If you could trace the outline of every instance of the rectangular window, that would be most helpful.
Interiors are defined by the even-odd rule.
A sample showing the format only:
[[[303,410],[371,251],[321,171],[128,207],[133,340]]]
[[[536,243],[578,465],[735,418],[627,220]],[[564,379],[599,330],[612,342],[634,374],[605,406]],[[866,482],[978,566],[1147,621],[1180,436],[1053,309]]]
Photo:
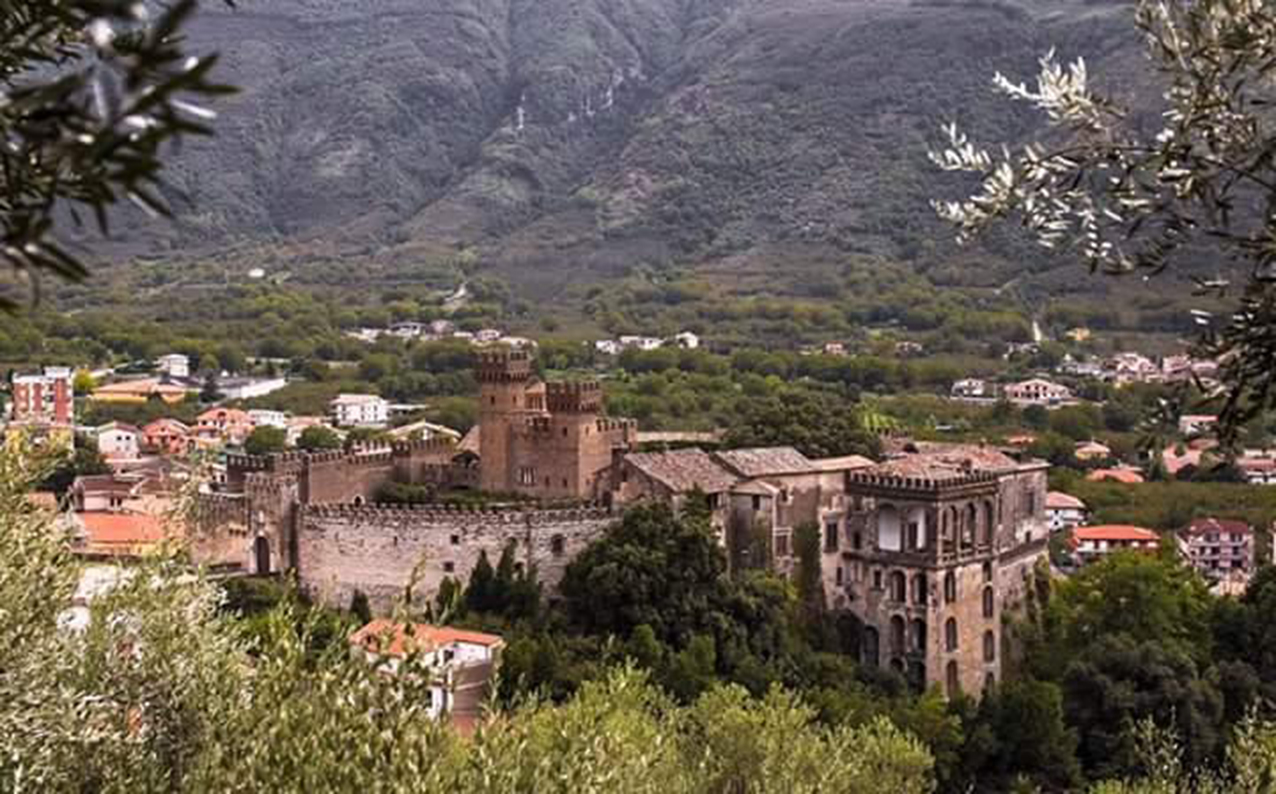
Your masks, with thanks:
[[[527,486],[534,486],[536,483],[536,476],[534,468],[530,467],[520,467],[518,475],[519,484]]]
[[[450,536],[450,541],[451,545],[460,545],[460,536],[455,534]]]
[[[762,500],[760,496],[754,495],[752,498],[752,509],[755,511],[760,511],[762,504]]]
[[[777,556],[786,557],[790,555],[790,536],[786,534],[776,535],[775,542],[775,552]]]
[[[873,570],[873,587],[877,590],[881,590],[883,586],[883,575],[881,570]]]
[[[454,562],[449,561],[443,563],[443,569],[445,573],[454,573],[455,569],[455,565]]]
[[[837,585],[842,585],[844,578],[844,572],[842,567],[838,566],[836,570],[835,580]]]
[[[838,523],[834,521],[828,521],[825,526],[825,552],[836,552],[839,546]]]

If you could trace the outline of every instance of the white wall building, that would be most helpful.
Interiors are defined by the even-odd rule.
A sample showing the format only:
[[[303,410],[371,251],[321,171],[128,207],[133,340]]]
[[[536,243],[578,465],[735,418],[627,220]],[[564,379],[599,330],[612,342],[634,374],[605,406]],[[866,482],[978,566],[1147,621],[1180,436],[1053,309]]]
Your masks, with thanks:
[[[357,427],[361,426],[372,427],[384,426],[388,422],[389,412],[389,405],[388,401],[376,395],[366,394],[341,394],[332,400],[331,404],[335,423],[341,427]]]
[[[1082,500],[1065,493],[1050,490],[1047,495],[1045,505],[1047,518],[1051,532],[1074,528],[1085,523],[1088,515],[1088,508]]]
[[[186,355],[174,353],[162,356],[156,360],[156,368],[159,373],[175,378],[188,378],[190,374],[190,358]]]
[[[96,438],[99,451],[107,459],[125,460],[139,458],[141,432],[136,427],[118,422],[111,422],[96,429]]]
[[[261,427],[265,426],[283,429],[287,429],[288,425],[286,412],[274,410],[254,409],[247,412],[250,419],[255,427]]]
[[[226,400],[244,400],[264,396],[287,387],[287,380],[281,376],[274,378],[236,378],[219,381],[218,389]]]
[[[1072,399],[1073,395],[1068,387],[1040,378],[1036,378],[1005,386],[1003,392],[1005,399],[1017,404],[1056,405],[1061,404]]]

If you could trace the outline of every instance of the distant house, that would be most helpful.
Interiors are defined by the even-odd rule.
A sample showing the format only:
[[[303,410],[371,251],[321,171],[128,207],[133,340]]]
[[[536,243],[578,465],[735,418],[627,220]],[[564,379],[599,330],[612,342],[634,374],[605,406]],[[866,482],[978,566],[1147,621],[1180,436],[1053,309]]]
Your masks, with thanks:
[[[482,329],[475,333],[474,339],[477,343],[484,344],[490,344],[498,341],[503,337],[503,332],[497,329],[488,328]]]
[[[1104,460],[1112,456],[1112,452],[1111,448],[1101,443],[1092,440],[1085,442],[1078,442],[1075,449],[1074,455],[1078,461],[1087,461]]]
[[[1078,343],[1088,342],[1092,335],[1091,329],[1084,327],[1075,327],[1065,331],[1065,337],[1071,341]]]
[[[425,324],[417,322],[399,322],[391,325],[388,330],[389,334],[402,338],[409,339],[418,338],[428,331]]]
[[[287,416],[285,412],[276,410],[253,409],[246,412],[254,427],[272,427],[282,429],[287,429]]]
[[[903,357],[919,356],[923,354],[925,349],[921,343],[914,341],[905,340],[896,343],[895,348],[896,355]]]
[[[226,400],[246,400],[264,396],[287,387],[287,381],[284,377],[266,378],[261,378],[241,377],[243,378],[227,378],[218,382],[218,390]]]
[[[190,359],[187,355],[173,353],[159,357],[156,361],[156,370],[162,374],[174,378],[184,379],[190,377]]]
[[[293,416],[286,419],[287,443],[291,446],[295,446],[306,429],[313,427],[331,428],[328,418],[316,416]]]
[[[167,455],[180,455],[188,453],[194,449],[192,438],[193,432],[191,428],[179,420],[168,418],[161,418],[149,423],[142,428],[142,449],[148,452]]]
[[[821,351],[824,355],[837,356],[843,356],[847,354],[847,350],[845,344],[841,342],[826,342],[822,347]]]
[[[224,408],[215,408],[198,415],[195,432],[197,436],[207,440],[220,440],[227,443],[240,444],[249,436],[254,428],[253,423],[247,412],[238,409]]]
[[[142,432],[134,426],[119,422],[111,422],[97,428],[95,432],[98,448],[103,457],[109,460],[118,459],[134,459],[138,457],[140,452]]]
[[[353,654],[375,664],[386,673],[396,674],[410,656],[433,677],[429,689],[428,715],[434,719],[447,718],[464,724],[479,717],[498,667],[505,644],[501,636],[423,624],[406,624],[377,618],[354,633],[349,640]]]
[[[1143,476],[1138,470],[1126,468],[1112,468],[1108,469],[1098,469],[1091,471],[1085,478],[1090,481],[1101,482],[1109,481],[1127,484],[1140,484],[1146,481]]]
[[[1178,427],[1180,434],[1187,436],[1194,436],[1199,435],[1213,428],[1217,423],[1218,417],[1214,415],[1184,415],[1179,418]]]
[[[1246,522],[1211,518],[1198,518],[1176,533],[1176,540],[1182,556],[1193,567],[1201,573],[1216,579],[1233,572],[1251,573],[1255,566],[1255,546],[1253,529]]]
[[[598,340],[594,342],[595,350],[604,355],[614,356],[619,354],[622,349],[620,343],[615,340]]]
[[[1022,405],[1059,405],[1074,398],[1071,392],[1067,387],[1041,378],[1037,378],[1007,385],[1003,390],[1003,396],[1011,402]]]
[[[955,398],[983,398],[992,396],[992,391],[987,382],[981,379],[962,379],[954,382],[951,388],[951,396]]]
[[[339,427],[382,427],[388,422],[389,402],[377,395],[365,394],[340,394],[330,402],[334,420]]]
[[[1242,473],[1249,484],[1260,485],[1271,485],[1276,484],[1276,459],[1270,451],[1263,450],[1255,451],[1247,450],[1244,454],[1236,459],[1235,465]]]
[[[71,514],[72,536],[72,550],[76,555],[93,559],[116,559],[124,557],[141,557],[154,548],[167,537],[161,518],[143,513],[111,512],[79,512]]]
[[[619,337],[618,341],[621,349],[636,349],[644,351],[649,351],[657,349],[664,345],[664,340],[659,338],[628,335]]]
[[[1072,531],[1071,542],[1073,552],[1083,564],[1095,561],[1113,552],[1128,550],[1137,551],[1155,551],[1159,544],[1159,535],[1152,530],[1128,525],[1098,525],[1100,526],[1078,527]]]
[[[678,346],[685,349],[698,349],[701,344],[700,336],[690,331],[684,331],[675,335],[673,338],[674,343]]]
[[[1162,374],[1160,368],[1148,358],[1140,354],[1132,352],[1122,352],[1114,355],[1107,363],[1104,374],[1118,385],[1143,382],[1156,382],[1162,380]]]
[[[1045,504],[1047,517],[1051,532],[1077,527],[1084,524],[1088,517],[1088,508],[1082,500],[1068,494],[1056,491],[1050,491],[1047,495]]]
[[[397,427],[389,431],[390,437],[399,440],[407,440],[418,439],[423,441],[438,438],[446,438],[458,443],[462,440],[462,435],[459,431],[439,424],[422,420]]]
[[[107,403],[140,404],[153,399],[171,404],[179,402],[186,398],[187,390],[180,386],[162,383],[155,379],[144,379],[142,380],[124,381],[100,387],[92,392],[89,399],[94,402]]]

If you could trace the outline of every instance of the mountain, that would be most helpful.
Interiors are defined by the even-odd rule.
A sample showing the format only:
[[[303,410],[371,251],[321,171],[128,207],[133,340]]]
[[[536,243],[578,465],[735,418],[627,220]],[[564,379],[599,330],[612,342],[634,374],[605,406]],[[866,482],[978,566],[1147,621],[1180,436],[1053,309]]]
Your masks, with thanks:
[[[932,216],[926,200],[958,186],[928,166],[925,155],[941,124],[956,119],[978,138],[1012,140],[1037,128],[1037,116],[990,90],[994,71],[1031,78],[1038,56],[1054,46],[1065,59],[1083,54],[1117,95],[1138,95],[1139,54],[1126,3],[1071,0],[269,0],[252,0],[231,12],[209,3],[192,34],[195,46],[222,52],[221,76],[244,90],[221,106],[215,139],[187,144],[173,173],[174,184],[192,199],[171,227],[150,227],[127,252],[162,257],[208,257],[287,268],[298,278],[325,280],[336,262],[366,261],[368,273],[432,273],[467,260],[536,300],[552,300],[640,268],[684,268],[735,291],[801,291],[804,274],[853,255],[902,262],[937,284],[993,286],[1029,268],[1067,290],[1077,272],[1009,238],[958,252]]]

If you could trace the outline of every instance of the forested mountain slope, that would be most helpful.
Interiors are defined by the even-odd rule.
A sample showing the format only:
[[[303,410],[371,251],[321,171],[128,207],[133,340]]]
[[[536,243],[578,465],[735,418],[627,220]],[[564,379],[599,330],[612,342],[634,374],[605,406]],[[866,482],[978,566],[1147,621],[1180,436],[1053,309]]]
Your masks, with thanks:
[[[570,286],[597,282],[634,268],[682,265],[735,286],[783,292],[802,281],[807,268],[858,254],[905,262],[937,283],[994,286],[1027,265],[1038,271],[1061,266],[1007,239],[958,253],[931,215],[926,199],[956,186],[929,168],[924,154],[942,123],[955,118],[974,134],[995,140],[1028,132],[1039,120],[990,90],[993,71],[1031,77],[1037,57],[1053,46],[1066,58],[1084,54],[1117,94],[1139,90],[1125,81],[1141,58],[1124,3],[1075,1],[712,0],[261,0],[228,12],[209,4],[194,32],[198,45],[223,51],[223,76],[245,90],[221,106],[216,139],[191,143],[181,154],[174,182],[193,199],[174,225],[146,231],[144,249],[160,256],[233,256],[250,266],[263,258],[306,276],[336,261],[360,258],[387,271],[446,262],[461,250],[532,296],[551,298]],[[1075,270],[1063,277],[1038,279],[1050,289],[1079,279]]]

